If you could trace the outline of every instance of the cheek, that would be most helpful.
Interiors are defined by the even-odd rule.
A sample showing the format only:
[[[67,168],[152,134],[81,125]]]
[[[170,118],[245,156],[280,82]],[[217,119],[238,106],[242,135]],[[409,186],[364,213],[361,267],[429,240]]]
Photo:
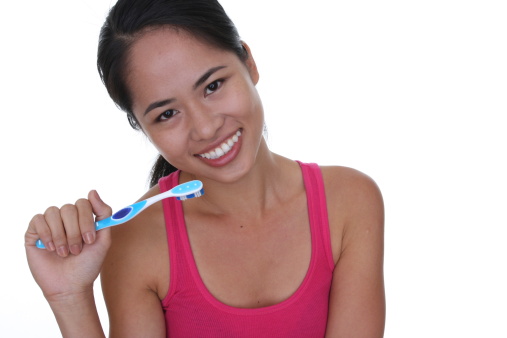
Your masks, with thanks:
[[[148,139],[158,151],[160,153],[166,158],[170,157],[175,154],[175,151],[182,148],[181,144],[178,144],[178,140],[182,140],[174,136],[176,136],[174,132],[160,131],[155,131],[151,130],[147,132],[145,130],[145,134]]]
[[[264,122],[264,114],[262,105],[260,99],[256,90],[254,89],[247,100],[244,102],[245,106],[247,106],[250,112],[250,116],[249,117],[257,123],[263,126]]]
[[[229,115],[253,119],[261,117],[263,116],[262,108],[259,97],[255,88],[250,88],[249,89],[247,85],[243,90],[236,92],[224,106],[224,108],[228,113]]]
[[[144,134],[152,144],[156,147],[157,147],[157,137],[156,133],[154,133],[148,129],[145,128],[145,126],[141,126],[142,130]]]

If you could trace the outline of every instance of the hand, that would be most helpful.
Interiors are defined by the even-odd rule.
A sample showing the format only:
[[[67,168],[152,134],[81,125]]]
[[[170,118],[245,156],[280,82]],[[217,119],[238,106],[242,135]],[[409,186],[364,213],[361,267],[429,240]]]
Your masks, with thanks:
[[[64,297],[70,297],[92,290],[94,281],[98,275],[111,242],[110,229],[106,229],[96,232],[94,222],[94,213],[98,221],[111,216],[112,212],[110,207],[102,201],[96,191],[91,191],[86,199],[80,199],[73,205],[68,204],[59,209],[55,207],[48,208],[45,213],[34,216],[30,223],[25,236],[25,245],[28,262],[32,274],[48,301],[57,301]],[[41,238],[47,249],[40,249],[35,246],[37,238]]]

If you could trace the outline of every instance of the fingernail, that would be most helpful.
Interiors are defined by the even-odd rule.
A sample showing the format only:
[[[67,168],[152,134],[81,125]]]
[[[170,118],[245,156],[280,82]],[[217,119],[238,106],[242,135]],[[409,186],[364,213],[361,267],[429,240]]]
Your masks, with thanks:
[[[91,232],[86,232],[88,233],[83,234],[83,238],[86,244],[92,244],[94,242],[95,238],[95,234]]]
[[[81,252],[81,246],[76,244],[71,246],[70,251],[72,254],[77,255]]]
[[[50,251],[55,251],[56,249],[54,243],[51,241],[50,240],[47,244],[47,249]]]
[[[59,247],[58,247],[57,251],[58,255],[62,257],[66,257],[68,254],[68,250],[66,246],[61,246]]]

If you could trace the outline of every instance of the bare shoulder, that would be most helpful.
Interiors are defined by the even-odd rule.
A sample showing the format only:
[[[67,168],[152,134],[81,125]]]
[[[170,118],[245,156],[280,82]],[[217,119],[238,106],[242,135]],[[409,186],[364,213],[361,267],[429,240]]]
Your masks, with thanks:
[[[385,298],[383,278],[384,222],[384,213],[383,200],[378,186],[370,177],[356,170],[343,167],[321,167],[325,184],[329,215],[331,237],[335,266],[329,304],[329,315],[326,336],[355,337],[381,337],[384,331],[385,313]]]
[[[103,274],[107,275],[109,271],[113,272],[114,280],[118,277],[128,279],[139,278],[139,283],[146,283],[151,284],[155,282],[149,279],[159,275],[156,266],[157,261],[155,257],[163,256],[159,250],[164,250],[166,243],[165,228],[163,222],[163,212],[161,203],[156,203],[148,208],[130,221],[112,228],[112,244],[103,267]],[[143,200],[159,193],[158,185],[152,188],[138,200]],[[155,289],[156,285],[150,287]],[[143,272],[141,273],[131,273],[133,272]]]
[[[383,279],[383,259],[384,215],[383,199],[378,186],[370,177],[354,169],[342,167],[322,167],[322,173],[324,178],[329,215],[331,238],[335,267],[330,295],[328,324],[326,336],[355,337],[381,337],[384,329],[385,315],[385,297]]]
[[[341,190],[345,189],[347,190],[352,189],[348,192],[375,192],[379,193],[379,189],[375,181],[368,175],[358,170],[352,168],[340,166],[320,166],[326,186],[330,186],[341,191]]]
[[[372,178],[361,172],[352,168],[336,166],[323,166],[321,168],[325,186],[327,198],[346,207],[348,211],[347,214],[352,214],[356,211],[364,212],[366,208],[383,207],[382,195],[378,186]]]
[[[348,244],[355,239],[359,233],[365,232],[369,232],[375,228],[374,233],[382,233],[383,229],[384,209],[382,196],[379,188],[375,181],[367,175],[357,170],[351,168],[338,166],[323,166],[321,169],[325,186],[334,258],[336,263]]]
[[[160,301],[166,294],[169,282],[169,261],[162,206],[161,203],[156,203],[128,222],[112,228],[112,244],[102,268],[101,275],[102,288],[109,314],[112,332],[117,332],[113,336],[129,337],[139,333],[130,323],[135,323],[145,316],[152,327],[160,328],[163,323]],[[146,193],[140,200],[156,195],[159,191],[157,185]]]

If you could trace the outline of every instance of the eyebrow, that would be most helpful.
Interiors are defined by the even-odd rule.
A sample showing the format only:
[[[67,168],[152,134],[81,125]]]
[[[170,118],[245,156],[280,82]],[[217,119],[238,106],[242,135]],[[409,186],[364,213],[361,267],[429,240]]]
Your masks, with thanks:
[[[206,81],[212,74],[221,69],[226,68],[226,66],[219,66],[211,68],[205,73],[194,83],[193,87],[194,91],[196,89]],[[146,115],[152,110],[163,106],[169,104],[174,101],[176,100],[172,98],[170,99],[166,99],[154,102],[150,104],[147,108],[144,113],[144,115]]]
[[[219,66],[211,68],[198,79],[193,86],[193,88],[194,90],[205,82],[212,74],[221,69],[226,68],[226,66]]]
[[[176,100],[174,99],[164,99],[166,100],[157,101],[150,104],[147,108],[144,113],[144,117],[146,115],[152,110],[156,108],[164,106],[171,103],[172,102]]]

